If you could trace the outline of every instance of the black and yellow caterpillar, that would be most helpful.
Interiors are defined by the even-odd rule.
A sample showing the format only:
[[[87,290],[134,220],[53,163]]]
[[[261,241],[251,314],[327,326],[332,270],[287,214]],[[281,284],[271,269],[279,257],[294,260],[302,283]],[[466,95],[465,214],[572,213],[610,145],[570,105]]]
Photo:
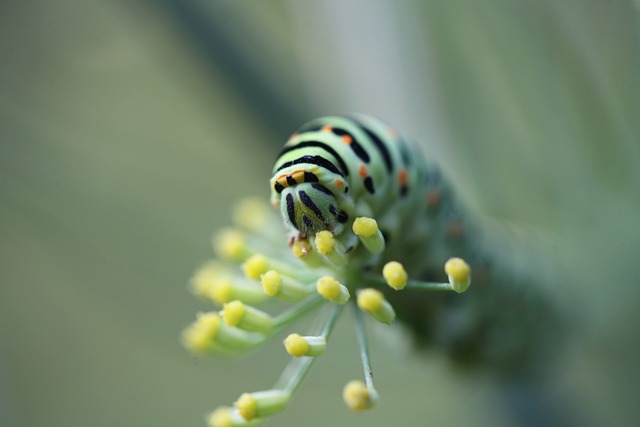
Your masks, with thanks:
[[[270,183],[271,203],[280,209],[282,218],[290,230],[290,243],[308,239],[320,231],[328,230],[342,243],[352,268],[360,262],[362,268],[374,270],[390,260],[400,260],[411,276],[427,280],[444,280],[442,266],[449,257],[458,256],[468,261],[474,270],[474,284],[463,298],[449,293],[427,295],[408,288],[403,294],[386,290],[387,297],[397,308],[398,318],[413,330],[419,342],[436,344],[446,349],[457,362],[488,362],[500,370],[520,367],[536,343],[529,338],[544,326],[538,320],[551,312],[537,312],[545,304],[530,286],[532,280],[504,267],[501,257],[510,250],[497,254],[486,251],[481,230],[463,208],[437,166],[425,157],[417,147],[381,120],[362,114],[323,116],[306,123],[293,133],[277,158]],[[384,252],[374,257],[358,245],[358,240],[350,230],[354,219],[362,216],[376,218],[386,244]]]
[[[460,204],[438,168],[413,145],[384,123],[370,116],[350,114],[317,118],[300,127],[289,139],[276,160],[270,184],[271,202],[278,209],[289,233],[287,248],[277,226],[273,227],[270,220],[280,221],[260,204],[245,204],[234,221],[238,227],[224,230],[213,240],[220,258],[197,270],[192,283],[196,294],[222,306],[222,311],[201,313],[182,335],[186,347],[196,354],[235,355],[256,347],[316,308],[325,307],[322,324],[314,335],[289,334],[283,345],[292,358],[272,389],[242,394],[231,407],[220,407],[210,414],[209,426],[243,425],[283,411],[316,358],[325,353],[334,324],[345,306],[351,306],[366,381],[352,380],[342,389],[345,404],[356,411],[371,409],[378,400],[369,359],[363,311],[379,322],[389,324],[398,319],[410,329],[419,344],[432,344],[448,353],[458,365],[494,368],[517,382],[533,373],[537,354],[548,354],[549,343],[544,343],[553,313],[527,275],[505,267],[509,260],[505,250],[497,251],[484,243],[481,229]],[[292,306],[277,315],[253,306],[275,297]]]
[[[462,216],[450,189],[442,179],[440,171],[424,159],[418,148],[404,139],[393,128],[370,116],[353,114],[322,117],[311,121],[299,128],[288,140],[276,161],[270,183],[272,204],[280,208],[283,219],[291,230],[294,239],[311,236],[322,230],[330,231],[345,244],[348,253],[357,242],[349,232],[355,217],[372,217],[376,219],[387,244],[383,259],[401,259],[410,270],[440,268],[454,247],[459,248],[463,233]],[[430,255],[418,260],[413,255],[417,253]]]

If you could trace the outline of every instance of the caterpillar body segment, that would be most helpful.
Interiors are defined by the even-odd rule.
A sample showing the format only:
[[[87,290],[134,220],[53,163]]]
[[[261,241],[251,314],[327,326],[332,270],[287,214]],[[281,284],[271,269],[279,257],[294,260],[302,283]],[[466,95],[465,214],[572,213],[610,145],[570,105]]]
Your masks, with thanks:
[[[410,254],[429,252],[429,247],[436,247],[449,238],[442,222],[453,221],[452,215],[442,212],[445,205],[450,210],[457,209],[436,168],[425,161],[418,149],[400,136],[394,129],[378,119],[366,115],[352,114],[321,117],[304,124],[287,141],[275,163],[270,184],[272,204],[280,209],[284,221],[291,231],[291,242],[313,236],[320,231],[329,230],[349,251],[357,242],[350,228],[357,217],[370,217],[376,220],[386,242],[386,248],[381,259],[400,259],[423,267],[428,264],[426,259],[411,259]],[[440,266],[447,251],[443,251],[442,256],[430,257],[429,265]]]

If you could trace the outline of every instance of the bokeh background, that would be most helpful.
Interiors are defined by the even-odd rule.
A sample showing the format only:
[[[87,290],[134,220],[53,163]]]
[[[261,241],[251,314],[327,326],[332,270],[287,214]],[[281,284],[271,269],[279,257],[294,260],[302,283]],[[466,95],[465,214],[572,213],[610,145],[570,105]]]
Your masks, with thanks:
[[[378,115],[419,141],[449,176],[472,210],[534,240],[554,262],[553,281],[539,280],[539,287],[567,313],[567,341],[558,353],[545,394],[571,398],[569,412],[589,425],[633,425],[640,415],[637,403],[640,314],[640,35],[637,4],[631,1],[569,0],[338,1],[182,1],[30,0],[0,3],[0,426],[202,426],[204,413],[246,391],[269,388],[286,362],[278,342],[241,361],[194,360],[179,345],[179,332],[203,306],[188,293],[187,282],[193,268],[211,256],[210,233],[228,222],[232,201],[247,194],[268,198],[267,179],[278,147],[301,122],[322,114],[356,111]],[[361,373],[348,316],[339,323],[330,352],[317,363],[289,409],[271,422],[281,426],[369,425],[512,426],[508,395],[488,373],[459,374],[437,349],[426,354],[410,352],[402,330],[374,331],[373,362],[382,404],[370,413],[353,415],[340,401],[342,384]]]

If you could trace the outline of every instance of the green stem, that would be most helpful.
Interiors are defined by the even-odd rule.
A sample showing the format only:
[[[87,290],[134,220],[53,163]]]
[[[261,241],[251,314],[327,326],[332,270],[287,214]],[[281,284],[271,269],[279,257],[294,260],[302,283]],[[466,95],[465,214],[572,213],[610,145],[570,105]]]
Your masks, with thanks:
[[[450,283],[432,282],[416,280],[408,280],[405,289],[416,289],[432,291],[455,291]],[[378,285],[383,286],[388,286],[385,280],[381,276],[367,275],[366,278],[367,282]]]
[[[292,394],[296,391],[317,357],[306,357],[293,358],[289,363],[274,386],[275,389],[286,391]]]
[[[433,291],[452,291],[454,290],[451,284],[449,283],[430,282],[414,280],[409,280],[407,283],[406,288],[426,290]]]
[[[308,298],[305,302],[298,306],[281,314],[274,318],[274,329],[278,329],[283,327],[290,323],[294,322],[308,313],[314,309],[318,305],[325,301],[317,295],[313,295],[312,297]]]
[[[342,310],[344,306],[339,304],[332,304],[332,311],[320,335],[328,341],[328,339]]]
[[[374,389],[372,369],[369,357],[369,353],[365,330],[364,319],[361,311],[356,304],[353,304],[355,318],[357,339],[360,351],[360,354],[364,370],[365,382],[368,388]]]
[[[317,357],[301,357],[299,358],[293,358],[287,366],[273,388],[289,392],[292,396],[300,385]],[[322,331],[322,336],[326,338],[327,340],[331,333],[343,306],[337,304],[333,304],[332,310],[326,321]]]

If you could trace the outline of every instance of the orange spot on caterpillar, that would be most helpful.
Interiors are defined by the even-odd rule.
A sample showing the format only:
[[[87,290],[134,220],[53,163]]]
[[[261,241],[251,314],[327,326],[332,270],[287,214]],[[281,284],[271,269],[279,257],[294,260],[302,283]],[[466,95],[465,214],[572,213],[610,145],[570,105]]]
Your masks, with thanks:
[[[287,175],[281,175],[283,176],[279,176],[276,180],[276,182],[285,188],[289,186],[289,185],[286,179]]]
[[[290,186],[289,182],[286,178],[292,178],[298,184],[304,182],[304,175],[305,171],[302,169],[296,170],[288,174],[282,174],[276,178],[276,182],[284,188],[286,188]]]
[[[324,132],[332,132],[333,128],[329,125],[326,125],[322,127],[321,131]]]
[[[342,142],[346,144],[351,144],[353,141],[352,137],[348,135],[343,135],[342,137],[341,135]]]
[[[361,165],[359,169],[359,176],[362,178],[364,178],[368,176],[368,172],[366,166],[362,165]]]
[[[426,198],[426,202],[427,206],[429,209],[433,209],[437,207],[440,201],[440,192],[437,190],[429,190],[427,193]]]
[[[401,169],[398,174],[398,181],[401,187],[402,186],[406,186],[406,185],[408,181],[408,173],[406,169]]]
[[[293,172],[292,172],[290,176],[292,176],[295,181],[299,184],[305,182],[304,179],[304,170],[297,170]]]
[[[335,182],[336,187],[339,189],[343,188],[344,186],[344,182],[342,180],[338,179]]]

